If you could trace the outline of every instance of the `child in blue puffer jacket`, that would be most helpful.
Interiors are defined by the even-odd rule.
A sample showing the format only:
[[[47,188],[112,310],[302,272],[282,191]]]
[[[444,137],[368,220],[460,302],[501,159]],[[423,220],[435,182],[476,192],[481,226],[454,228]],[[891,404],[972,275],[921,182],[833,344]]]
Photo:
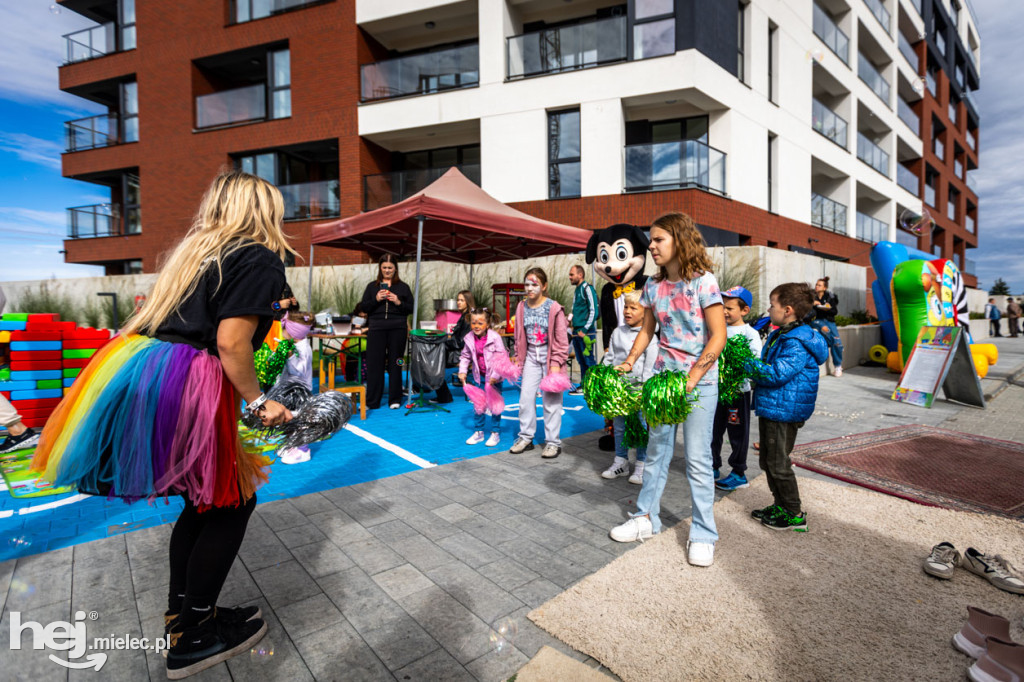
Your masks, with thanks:
[[[822,336],[802,321],[813,307],[813,292],[806,283],[785,283],[771,291],[769,313],[771,322],[779,328],[769,336],[762,350],[762,360],[752,370],[757,379],[756,412],[759,418],[760,448],[759,464],[765,475],[774,499],[772,505],[752,512],[753,517],[771,529],[806,531],[807,525],[790,456],[798,430],[813,413],[818,390],[819,366],[828,359],[828,347]]]

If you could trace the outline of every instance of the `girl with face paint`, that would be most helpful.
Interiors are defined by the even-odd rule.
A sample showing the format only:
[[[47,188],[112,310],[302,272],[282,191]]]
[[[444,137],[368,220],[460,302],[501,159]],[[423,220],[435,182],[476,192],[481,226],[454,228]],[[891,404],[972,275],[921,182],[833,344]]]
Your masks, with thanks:
[[[290,310],[282,321],[282,335],[295,341],[295,351],[288,359],[278,380],[278,384],[287,377],[293,377],[301,379],[308,389],[312,390],[312,350],[308,336],[314,321],[313,313]],[[295,464],[310,461],[310,449],[307,445],[279,450],[278,455],[283,464]]]
[[[549,389],[568,388],[569,384],[566,369],[569,345],[566,317],[561,305],[546,296],[548,277],[542,268],[530,268],[523,277],[526,299],[517,305],[515,321],[515,356],[512,361],[522,368],[519,418],[520,428],[518,436],[509,452],[516,454],[532,449],[537,420],[536,409],[536,395],[539,388]],[[543,399],[545,442],[542,458],[555,458],[561,453],[560,431],[563,395],[560,390],[542,390]]]

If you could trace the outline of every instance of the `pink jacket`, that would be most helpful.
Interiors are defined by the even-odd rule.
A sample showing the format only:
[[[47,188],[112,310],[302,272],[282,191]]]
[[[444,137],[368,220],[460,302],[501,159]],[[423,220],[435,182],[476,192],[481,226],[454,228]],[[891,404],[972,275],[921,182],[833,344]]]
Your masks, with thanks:
[[[494,372],[495,358],[503,355],[507,356],[503,342],[499,334],[492,329],[488,329],[483,351],[485,365],[487,369],[487,381],[501,378]],[[479,370],[480,363],[476,348],[475,336],[472,331],[464,337],[458,371],[459,375],[465,373],[471,365],[474,381],[479,385],[481,381]]]
[[[563,372],[567,362],[569,347],[569,340],[567,328],[567,320],[561,305],[551,298],[551,307],[549,316],[547,372],[550,373],[552,366],[558,367]],[[527,347],[525,328],[523,323],[525,302],[521,300],[516,309],[515,334],[515,351],[518,363],[522,367],[526,361]]]

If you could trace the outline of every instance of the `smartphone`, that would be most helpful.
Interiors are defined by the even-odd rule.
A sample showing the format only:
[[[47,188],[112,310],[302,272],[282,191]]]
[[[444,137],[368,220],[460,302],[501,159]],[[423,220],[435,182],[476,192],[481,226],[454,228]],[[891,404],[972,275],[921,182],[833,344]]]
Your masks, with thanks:
[[[390,284],[386,282],[381,282],[380,284],[380,288],[386,290],[390,289]]]

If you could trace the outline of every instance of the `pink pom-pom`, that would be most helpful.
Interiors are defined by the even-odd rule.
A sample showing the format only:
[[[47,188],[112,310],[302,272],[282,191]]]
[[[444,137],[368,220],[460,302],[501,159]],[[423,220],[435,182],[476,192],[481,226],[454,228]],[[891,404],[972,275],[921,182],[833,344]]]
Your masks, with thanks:
[[[496,384],[488,383],[485,390],[486,396],[487,408],[491,415],[500,415],[504,411],[505,403],[503,396]]]
[[[471,384],[465,383],[463,389],[466,395],[473,404],[475,413],[479,415],[485,413],[487,406],[487,398],[484,390]]]
[[[491,371],[504,379],[515,382],[519,380],[521,376],[521,368],[513,363],[511,361],[506,354],[501,353],[492,361]]]
[[[554,393],[559,393],[567,391],[571,388],[571,381],[565,372],[553,372],[545,376],[540,383],[540,390],[545,392]]]

